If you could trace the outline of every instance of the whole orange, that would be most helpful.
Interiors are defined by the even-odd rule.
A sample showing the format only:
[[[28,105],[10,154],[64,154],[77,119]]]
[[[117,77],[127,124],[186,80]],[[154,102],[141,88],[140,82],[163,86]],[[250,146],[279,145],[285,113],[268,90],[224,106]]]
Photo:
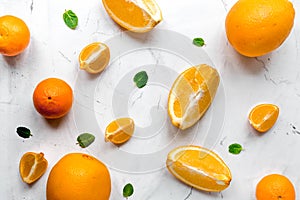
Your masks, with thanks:
[[[6,56],[14,56],[19,54],[24,51],[27,46],[29,45],[30,39],[30,32],[27,26],[24,21],[17,17],[9,15],[5,15],[5,16],[0,17],[0,54],[2,54]]]
[[[52,169],[49,175],[47,183],[46,192],[47,200],[108,200],[110,195],[111,189],[111,181],[109,172],[106,166],[102,162],[98,160],[94,157],[86,154],[80,153],[71,153],[66,155],[58,161]]]
[[[256,190],[256,196],[257,200],[295,200],[295,190],[293,185],[288,178],[282,175],[278,174],[273,174],[265,176],[261,179],[257,185]]]
[[[71,108],[72,107],[73,97],[73,93],[71,87],[64,81],[60,79],[56,78],[49,78],[40,82],[36,87],[33,94],[33,100],[34,106],[39,113],[44,117],[47,119],[55,119],[60,118],[67,114]]]
[[[287,0],[239,0],[230,10],[227,15],[225,23],[226,32],[229,43],[241,54],[250,57],[262,56],[278,48],[285,40],[288,36],[292,28],[294,23],[295,11],[291,2]]]

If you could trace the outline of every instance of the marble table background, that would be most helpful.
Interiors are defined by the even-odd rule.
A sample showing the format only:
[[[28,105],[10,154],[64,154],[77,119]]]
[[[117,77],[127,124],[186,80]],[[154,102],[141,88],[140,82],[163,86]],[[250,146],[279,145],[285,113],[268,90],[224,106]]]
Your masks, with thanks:
[[[265,56],[254,58],[246,58],[235,52],[226,39],[224,23],[227,13],[236,0],[211,0],[207,1],[191,0],[183,2],[178,0],[167,1],[157,0],[162,10],[164,19],[156,28],[168,30],[182,34],[191,39],[198,37],[204,38],[206,45],[202,47],[220,73],[222,81],[222,100],[224,104],[222,127],[218,133],[213,150],[221,156],[231,169],[233,179],[229,188],[219,193],[206,193],[191,188],[178,181],[164,168],[145,173],[135,173],[116,170],[110,165],[112,184],[111,200],[122,199],[122,187],[130,181],[135,187],[134,195],[128,199],[146,200],[223,199],[231,200],[240,199],[247,200],[255,199],[255,186],[262,177],[271,173],[279,173],[289,177],[295,187],[298,199],[300,195],[300,182],[299,173],[300,161],[298,153],[300,149],[300,48],[299,1],[292,1],[296,12],[294,27],[289,36],[280,48]],[[68,82],[78,95],[76,88],[80,74],[77,58],[82,48],[91,42],[108,40],[123,31],[107,15],[100,0],[77,1],[65,0],[0,0],[0,15],[10,14],[22,18],[27,24],[31,32],[31,42],[26,51],[17,57],[9,58],[0,56],[0,132],[1,139],[0,154],[0,200],[34,200],[45,199],[45,188],[48,175],[52,166],[67,152],[86,152],[101,158],[105,152],[99,151],[104,136],[95,134],[96,140],[89,148],[81,149],[76,143],[76,138],[81,132],[90,130],[81,130],[77,123],[75,106],[67,117],[60,120],[46,121],[35,111],[32,101],[32,93],[38,82],[49,77],[58,77]],[[27,151],[44,152],[49,164],[46,174],[34,184],[30,186],[22,182],[19,176],[18,165],[20,157]],[[247,121],[248,112],[254,105],[265,102],[277,104],[280,109],[280,116],[275,126],[266,134],[257,134],[249,125]],[[66,8],[73,10],[79,18],[79,24],[76,30],[68,29],[61,18]],[[34,136],[27,140],[18,137],[15,131],[18,126],[25,126],[31,129]],[[242,144],[244,151],[239,155],[228,154],[228,145],[236,142]],[[167,122],[166,100],[162,100],[160,106]],[[133,107],[129,114],[139,117],[138,107]],[[113,119],[103,116],[99,123],[103,125]],[[128,151],[134,151],[134,146],[130,146]],[[194,140],[194,144],[201,144],[201,141]],[[111,83],[121,75],[112,78]],[[73,105],[79,105],[76,98]],[[148,123],[144,119],[138,123]],[[146,112],[145,116],[149,118],[150,114]],[[119,160],[117,156],[111,159]],[[210,108],[208,116],[212,113]]]

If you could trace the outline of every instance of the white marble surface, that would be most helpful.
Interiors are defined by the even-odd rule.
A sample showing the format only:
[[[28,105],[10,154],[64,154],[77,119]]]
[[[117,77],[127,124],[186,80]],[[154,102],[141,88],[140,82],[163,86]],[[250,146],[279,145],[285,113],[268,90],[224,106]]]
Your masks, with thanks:
[[[89,153],[109,163],[112,181],[111,200],[122,199],[122,187],[130,181],[135,187],[134,195],[128,199],[146,200],[223,199],[232,200],[236,199],[255,200],[255,186],[262,177],[271,173],[285,174],[294,184],[298,199],[300,195],[300,184],[299,171],[300,161],[298,153],[300,149],[300,48],[300,29],[298,12],[300,7],[299,1],[292,1],[296,12],[295,25],[290,35],[280,48],[267,55],[256,58],[246,58],[236,53],[228,43],[224,29],[224,23],[227,12],[236,0],[213,0],[205,1],[191,0],[183,2],[178,0],[167,1],[157,0],[162,10],[164,19],[156,28],[169,30],[184,35],[188,38],[200,37],[204,38],[206,45],[202,47],[220,73],[222,83],[212,107],[199,124],[200,137],[192,140],[182,134],[165,136],[166,132],[162,131],[157,140],[151,133],[151,128],[147,132],[149,139],[145,137],[142,144],[133,139],[119,149],[103,142],[103,128],[116,115],[122,115],[115,106],[123,108],[123,104],[111,100],[110,87],[113,91],[117,84],[130,70],[121,70],[117,67],[140,61],[140,59],[125,58],[117,60],[101,75],[88,78],[96,89],[92,96],[83,96],[80,89],[91,87],[77,84],[87,75],[79,71],[77,58],[80,51],[85,45],[95,41],[105,41],[123,32],[109,17],[104,10],[101,0],[78,1],[64,0],[25,0],[21,1],[4,0],[0,1],[0,15],[10,14],[22,18],[31,30],[31,42],[25,52],[15,58],[0,57],[0,122],[1,128],[0,179],[0,200],[30,200],[45,199],[45,188],[48,175],[52,166],[67,152],[84,152]],[[229,188],[220,193],[206,193],[191,188],[178,181],[170,175],[165,167],[158,167],[146,172],[139,164],[140,160],[127,162],[126,157],[118,156],[118,152],[126,152],[143,160],[143,155],[150,155],[167,144],[168,139],[175,140],[175,145],[187,142],[200,145],[207,143],[209,136],[203,139],[201,134],[203,130],[207,132],[221,123],[221,127],[214,136],[213,142],[208,145],[221,156],[231,169],[233,179]],[[32,101],[32,93],[37,83],[46,77],[58,77],[68,82],[74,90],[75,98],[73,108],[69,115],[60,120],[46,121],[35,111]],[[135,117],[139,127],[149,127],[154,119],[161,117],[158,121],[169,123],[166,111],[166,101],[167,91],[174,74],[166,75],[165,88],[157,83],[158,79],[152,80],[151,87],[145,87],[143,95],[133,89],[128,100],[124,105],[130,117]],[[22,182],[19,176],[18,165],[20,157],[27,151],[44,152],[49,164],[46,174],[37,182],[30,186]],[[247,118],[250,109],[255,105],[263,102],[274,103],[280,107],[280,116],[275,126],[265,134],[259,135],[248,125]],[[79,27],[75,30],[68,29],[61,18],[65,9],[72,9],[79,16]],[[165,55],[161,52],[152,52],[153,61],[149,58],[143,67],[149,68],[148,64],[160,64],[172,68],[172,55]],[[96,136],[96,141],[86,149],[82,149],[76,144],[76,137],[82,132],[93,132]],[[25,140],[17,136],[15,130],[20,125],[29,127],[35,136]],[[90,106],[81,105],[85,98],[92,99],[91,117],[100,119],[92,125],[87,111],[79,117],[81,110]],[[228,154],[228,145],[236,142],[242,144],[245,150],[239,155]],[[157,105],[154,114],[145,106],[146,102],[153,107]],[[174,73],[182,71],[186,66],[173,67]],[[133,170],[124,171],[119,161],[123,161],[125,166]],[[158,162],[158,166],[165,164],[153,157],[153,162]],[[166,130],[174,131],[174,127],[167,125]],[[149,51],[144,53],[140,51],[136,55],[145,56]],[[161,72],[151,74],[157,78]],[[216,116],[221,116],[221,120],[214,120]],[[102,129],[97,134],[95,127]],[[102,91],[108,91],[106,96]],[[140,172],[134,174],[135,169]],[[221,109],[217,107],[224,104]],[[190,132],[195,133],[194,128]]]

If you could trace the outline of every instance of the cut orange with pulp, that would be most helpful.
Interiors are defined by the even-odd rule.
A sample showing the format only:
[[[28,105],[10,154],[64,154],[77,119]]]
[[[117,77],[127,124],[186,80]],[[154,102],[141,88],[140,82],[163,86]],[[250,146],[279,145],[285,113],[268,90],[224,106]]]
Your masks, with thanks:
[[[162,20],[162,16],[161,11],[159,7],[154,0],[137,0],[133,1],[129,0],[102,0],[104,7],[111,18],[118,24],[122,27],[130,31],[137,32],[147,32],[151,30]]]
[[[19,167],[20,176],[24,182],[30,184],[34,182],[40,178],[45,172],[47,168],[48,164],[47,160],[44,158],[44,154],[42,153],[40,153],[28,152],[24,154],[20,160]]]
[[[279,109],[276,105],[270,104],[259,104],[252,109],[248,117],[248,119],[253,128],[259,132],[265,132],[272,128],[276,121],[278,117],[279,113]]]
[[[187,146],[181,146],[174,149],[169,153],[167,159],[166,163],[167,167],[171,174],[181,181],[188,185],[200,190],[215,192],[221,191],[227,188],[231,181],[231,173],[229,169],[222,159],[218,155],[212,151],[202,147],[198,146],[189,145]]]
[[[105,140],[106,142],[109,141],[115,144],[120,144],[124,143],[130,139],[134,131],[134,121],[130,118],[120,118],[111,122],[107,127],[105,133]]]
[[[218,72],[210,66],[205,64],[201,64],[190,68],[181,73],[175,81],[173,85],[169,94],[168,105],[168,112],[172,122],[176,126],[183,130],[188,128],[194,125],[204,114],[209,107],[216,93],[220,80]]]
[[[97,42],[95,42],[90,44],[83,48],[79,56],[79,60],[80,68],[81,69],[93,74],[99,73],[104,70],[109,63],[110,57],[110,52],[108,46],[103,43]]]

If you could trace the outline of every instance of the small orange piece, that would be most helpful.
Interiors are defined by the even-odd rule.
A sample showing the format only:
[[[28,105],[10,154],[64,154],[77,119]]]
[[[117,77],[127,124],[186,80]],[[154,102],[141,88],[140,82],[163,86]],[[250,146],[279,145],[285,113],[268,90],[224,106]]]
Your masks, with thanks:
[[[259,132],[265,132],[272,128],[276,121],[278,117],[279,113],[279,109],[276,105],[270,104],[259,104],[252,109],[248,117],[248,119],[253,128]]]
[[[71,108],[72,106],[73,97],[73,93],[71,87],[64,81],[60,79],[56,78],[49,78],[40,82],[36,87],[33,94],[33,100],[34,106],[39,113],[44,117],[47,119],[55,119],[60,118],[67,114]]]
[[[115,144],[120,144],[124,143],[130,139],[134,131],[134,121],[130,118],[120,118],[111,122],[107,127],[105,133],[105,140],[106,142],[109,141]]]
[[[181,146],[174,149],[169,153],[167,159],[166,164],[169,171],[177,178],[188,185],[196,188],[200,190],[216,192],[222,191],[228,187],[231,181],[231,173],[229,169],[222,159],[215,153],[205,148],[198,146],[194,146],[191,145],[187,146]]]
[[[22,157],[19,164],[19,169],[20,175],[23,181],[26,183],[30,184],[38,180],[45,172],[47,168],[48,164],[47,160],[44,158],[44,154],[42,153],[26,152]]]
[[[86,70],[88,72],[94,74],[99,73],[104,70],[107,65],[108,65],[110,58],[110,53],[109,49],[105,44],[98,42],[94,42],[85,47],[81,52],[79,56],[79,59],[80,69]]]
[[[27,26],[24,21],[17,17],[9,15],[5,15],[5,16],[0,17],[0,54],[2,54],[5,56],[15,56],[23,52],[28,45],[29,45],[30,39],[30,32]]]
[[[135,32],[147,32],[151,30],[162,20],[162,16],[161,11],[159,7],[154,0],[137,0],[133,1],[123,0],[102,0],[104,6],[107,12],[112,19],[118,24],[122,27],[128,30]]]
[[[93,156],[81,153],[70,153],[61,158],[54,166],[51,171],[48,178],[47,182],[46,193],[47,200],[108,200],[110,196],[111,188],[111,183],[110,174],[106,166],[100,161]]]
[[[237,52],[245,56],[252,57],[262,56],[276,49],[283,43],[290,33],[294,23],[295,11],[291,2],[287,0],[238,0],[230,10],[227,15],[225,24],[227,37],[229,42]]]
[[[188,128],[194,125],[204,114],[211,104],[213,100],[217,90],[219,83],[220,78],[218,72],[213,68],[205,64],[201,64],[190,68],[181,73],[175,81],[173,85],[169,94],[168,105],[168,113],[174,126],[178,127],[183,130]]]
[[[296,198],[295,190],[293,185],[288,178],[282,175],[278,174],[272,174],[264,177],[260,180],[256,187],[256,196],[257,200],[295,200]]]

